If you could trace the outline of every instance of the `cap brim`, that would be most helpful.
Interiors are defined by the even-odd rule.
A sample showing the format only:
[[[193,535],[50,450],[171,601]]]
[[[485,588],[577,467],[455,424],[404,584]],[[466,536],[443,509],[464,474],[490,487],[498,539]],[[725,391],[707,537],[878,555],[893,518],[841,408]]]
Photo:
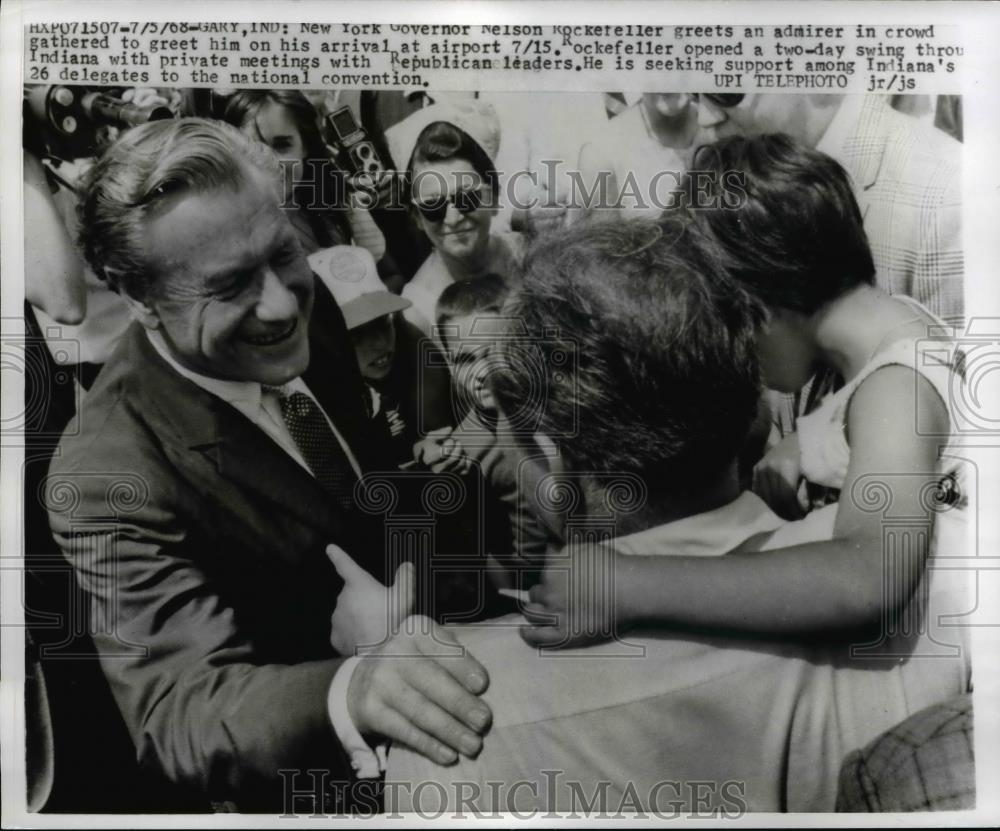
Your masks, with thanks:
[[[389,292],[385,291],[364,294],[345,304],[342,309],[348,329],[352,329],[363,325],[382,316],[404,310],[412,305],[411,301]]]

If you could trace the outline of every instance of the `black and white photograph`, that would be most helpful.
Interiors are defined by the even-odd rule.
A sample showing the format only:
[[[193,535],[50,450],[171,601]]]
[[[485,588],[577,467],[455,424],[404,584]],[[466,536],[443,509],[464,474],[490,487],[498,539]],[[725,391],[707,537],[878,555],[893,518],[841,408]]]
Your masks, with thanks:
[[[278,827],[329,821],[469,825],[695,821],[712,828],[741,822],[987,824],[997,808],[985,746],[997,747],[996,415],[1000,320],[988,227],[997,210],[996,158],[970,189],[985,125],[998,127],[973,79],[976,14],[1000,31],[995,3],[948,23],[944,4],[890,4],[885,20],[846,3],[811,17],[795,4],[740,3],[595,5],[547,2],[535,25],[511,25],[515,3],[330,5],[250,4],[101,5],[99,14],[58,2],[5,18],[4,61],[16,25],[18,76],[5,78],[3,208],[3,804],[9,827],[60,827],[85,817],[202,828],[237,815]]]

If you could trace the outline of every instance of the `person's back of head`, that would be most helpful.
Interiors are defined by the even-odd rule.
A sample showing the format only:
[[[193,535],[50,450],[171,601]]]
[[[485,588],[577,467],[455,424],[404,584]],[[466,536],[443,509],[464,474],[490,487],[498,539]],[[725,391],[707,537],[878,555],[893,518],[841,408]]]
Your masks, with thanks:
[[[566,467],[577,472],[630,473],[644,477],[651,491],[680,492],[716,481],[730,467],[756,412],[760,388],[754,333],[764,317],[760,305],[727,278],[710,239],[696,227],[686,212],[676,210],[661,221],[622,219],[583,225],[546,237],[529,253],[522,284],[514,291],[503,312],[509,319],[508,336],[497,349],[502,369],[490,375],[494,395],[517,440],[528,445],[536,432],[556,442]]]
[[[833,159],[781,133],[748,138],[736,135],[698,149],[681,191],[700,208],[694,212],[716,238],[730,274],[769,307],[787,309],[810,316],[831,301],[861,285],[873,285],[875,269],[861,215],[847,172]]]

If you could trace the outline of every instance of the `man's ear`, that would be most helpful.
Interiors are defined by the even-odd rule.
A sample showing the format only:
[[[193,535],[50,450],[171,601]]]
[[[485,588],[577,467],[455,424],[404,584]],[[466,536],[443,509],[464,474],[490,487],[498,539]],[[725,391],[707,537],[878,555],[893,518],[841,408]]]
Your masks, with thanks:
[[[547,465],[551,473],[557,474],[561,474],[565,472],[564,464],[557,443],[546,434],[541,432],[535,432],[532,437],[535,443],[545,456]]]
[[[111,275],[107,275],[108,282],[116,286],[119,294],[128,308],[132,317],[148,329],[154,329],[159,328],[161,322],[155,310],[147,301],[138,299],[130,295],[124,288],[119,281],[113,279]]]

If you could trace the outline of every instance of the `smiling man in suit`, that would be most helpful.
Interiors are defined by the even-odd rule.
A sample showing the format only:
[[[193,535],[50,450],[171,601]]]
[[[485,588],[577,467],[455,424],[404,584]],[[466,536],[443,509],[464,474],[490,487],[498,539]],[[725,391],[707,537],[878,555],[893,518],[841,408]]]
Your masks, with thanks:
[[[48,489],[52,529],[86,594],[92,636],[141,765],[216,802],[234,803],[239,810],[285,811],[292,772],[327,771],[335,782],[379,773],[358,768],[373,758],[365,739],[398,739],[443,763],[477,751],[491,713],[478,697],[488,683],[484,669],[426,620],[363,658],[338,656],[330,644],[330,620],[342,582],[323,550],[335,542],[376,574],[383,572],[381,527],[353,504],[354,485],[377,461],[369,457],[361,384],[340,310],[311,271],[280,205],[277,162],[269,151],[226,125],[197,118],[147,124],[128,132],[97,162],[82,200],[82,245],[90,265],[124,297],[136,320],[89,392],[54,461]]]

